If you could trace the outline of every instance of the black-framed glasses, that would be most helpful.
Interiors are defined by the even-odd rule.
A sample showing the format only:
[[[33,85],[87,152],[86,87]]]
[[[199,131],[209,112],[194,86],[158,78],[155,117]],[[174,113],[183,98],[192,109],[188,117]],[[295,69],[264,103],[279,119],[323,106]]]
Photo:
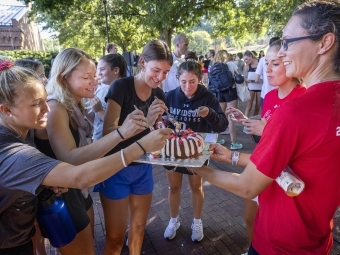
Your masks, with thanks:
[[[282,47],[285,51],[288,50],[288,44],[292,42],[298,41],[306,39],[316,38],[322,36],[320,35],[310,35],[312,36],[308,36],[298,37],[294,38],[282,39],[281,46],[282,44]]]

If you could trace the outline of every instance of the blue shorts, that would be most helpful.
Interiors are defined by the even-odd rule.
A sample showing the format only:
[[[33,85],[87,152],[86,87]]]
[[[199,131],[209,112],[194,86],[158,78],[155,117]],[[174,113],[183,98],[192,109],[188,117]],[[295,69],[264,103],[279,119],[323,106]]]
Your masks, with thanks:
[[[117,200],[125,198],[131,194],[136,195],[145,195],[151,193],[153,189],[154,185],[153,177],[152,172],[152,166],[149,164],[139,164],[141,165],[129,166],[124,168],[103,182],[94,186],[94,192],[99,191],[107,198],[113,200]]]

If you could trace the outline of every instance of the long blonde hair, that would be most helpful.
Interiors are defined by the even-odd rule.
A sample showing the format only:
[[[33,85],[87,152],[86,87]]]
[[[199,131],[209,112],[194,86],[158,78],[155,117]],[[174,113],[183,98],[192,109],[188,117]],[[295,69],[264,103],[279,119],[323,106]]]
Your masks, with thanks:
[[[47,92],[49,96],[51,96],[58,101],[63,104],[68,112],[72,112],[74,101],[73,96],[70,91],[67,84],[66,79],[78,65],[82,60],[88,60],[93,61],[91,57],[86,53],[82,50],[77,48],[67,48],[60,52],[56,57],[53,63],[52,68],[50,74],[50,78],[46,87]],[[80,105],[81,110],[83,110],[83,104]]]
[[[228,60],[228,52],[225,50],[219,50],[214,57],[213,62],[213,64],[218,63],[226,63]]]

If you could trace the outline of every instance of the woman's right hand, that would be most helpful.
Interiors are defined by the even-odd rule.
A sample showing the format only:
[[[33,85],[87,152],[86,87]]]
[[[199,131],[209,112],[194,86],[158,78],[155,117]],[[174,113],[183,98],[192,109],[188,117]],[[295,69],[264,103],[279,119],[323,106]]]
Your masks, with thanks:
[[[147,116],[148,122],[149,124],[154,125],[156,121],[159,116],[162,116],[163,113],[168,110],[167,106],[165,104],[162,100],[158,99],[155,99],[150,106],[148,110]]]
[[[231,118],[229,119],[235,123],[241,123],[245,120],[248,119],[240,110],[233,107],[228,107],[225,112],[225,114]]]
[[[165,146],[166,142],[166,139],[170,138],[170,134],[172,133],[172,129],[166,128],[162,128],[151,132],[150,133],[139,140],[140,143],[145,150],[147,152],[151,152],[156,151],[161,149]]]
[[[144,130],[149,127],[148,126],[147,120],[144,116],[143,112],[139,110],[134,110],[133,112],[128,115],[127,116],[123,123],[119,128],[119,130],[123,137],[126,139],[130,137],[138,130]]]

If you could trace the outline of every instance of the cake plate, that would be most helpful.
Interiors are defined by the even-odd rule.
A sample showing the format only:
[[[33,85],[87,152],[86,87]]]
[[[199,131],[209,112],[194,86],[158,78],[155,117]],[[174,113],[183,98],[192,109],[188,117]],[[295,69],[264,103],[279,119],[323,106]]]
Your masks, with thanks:
[[[134,162],[141,163],[145,163],[159,165],[173,166],[180,167],[200,167],[204,164],[206,160],[210,158],[211,152],[208,151],[209,145],[212,143],[216,143],[218,136],[218,134],[205,133],[200,133],[205,140],[205,147],[202,153],[194,157],[187,158],[183,159],[181,158],[177,158],[173,159],[164,157],[154,158],[150,157],[149,154],[147,154],[143,155],[134,161]]]

